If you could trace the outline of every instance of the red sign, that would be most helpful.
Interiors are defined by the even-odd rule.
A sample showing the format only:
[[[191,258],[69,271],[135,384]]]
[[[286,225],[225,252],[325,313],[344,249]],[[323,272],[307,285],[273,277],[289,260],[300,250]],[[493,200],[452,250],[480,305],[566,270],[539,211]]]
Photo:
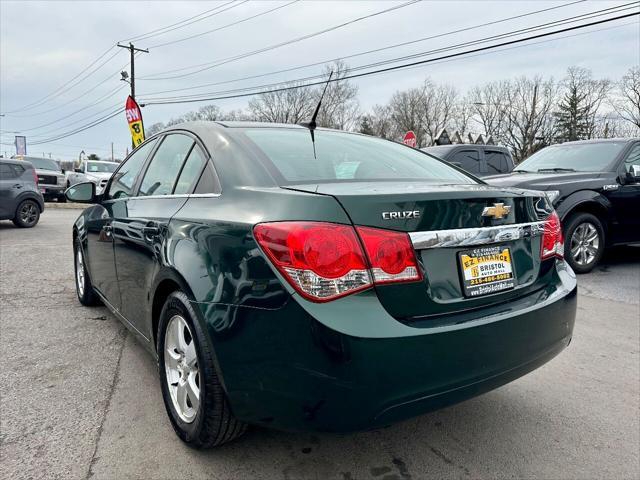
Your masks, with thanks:
[[[130,95],[127,99],[125,107],[125,112],[132,138],[134,148],[144,142],[145,138],[141,112],[140,108],[133,98]]]
[[[416,148],[417,144],[417,139],[415,133],[412,131],[407,131],[403,138],[403,143],[406,145],[411,147]]]

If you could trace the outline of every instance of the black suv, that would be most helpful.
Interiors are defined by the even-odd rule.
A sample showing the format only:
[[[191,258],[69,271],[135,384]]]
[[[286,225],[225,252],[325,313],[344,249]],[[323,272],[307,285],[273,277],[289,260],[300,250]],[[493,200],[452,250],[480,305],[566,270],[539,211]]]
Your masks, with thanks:
[[[427,147],[421,150],[440,158],[471,173],[477,177],[508,173],[514,169],[514,162],[509,150],[505,147],[490,145],[462,144],[447,145]]]
[[[38,222],[40,215],[44,209],[44,200],[42,194],[39,190],[36,172],[31,163],[19,160],[0,159],[0,220],[12,220],[16,226],[27,228],[35,226]]]
[[[562,221],[565,238],[565,257],[577,273],[587,273],[601,260],[605,247],[640,242],[640,139],[606,139],[569,142],[544,148],[524,161],[511,174],[483,178],[490,184],[501,186],[512,186],[545,191],[555,207]]]

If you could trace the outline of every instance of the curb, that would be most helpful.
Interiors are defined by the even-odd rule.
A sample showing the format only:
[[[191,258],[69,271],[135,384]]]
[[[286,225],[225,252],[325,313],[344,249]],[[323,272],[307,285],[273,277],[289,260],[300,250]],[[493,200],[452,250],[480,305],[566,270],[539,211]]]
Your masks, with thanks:
[[[45,211],[49,209],[79,209],[83,210],[89,206],[87,204],[67,202],[66,203],[52,202],[45,202]]]

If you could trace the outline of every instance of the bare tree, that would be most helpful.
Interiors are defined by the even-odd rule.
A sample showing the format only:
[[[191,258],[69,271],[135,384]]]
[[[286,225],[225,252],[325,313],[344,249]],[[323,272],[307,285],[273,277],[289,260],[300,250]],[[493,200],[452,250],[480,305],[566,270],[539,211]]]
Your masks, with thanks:
[[[555,114],[558,129],[557,133],[559,140],[577,140],[593,138],[597,129],[596,118],[603,102],[607,97],[611,89],[611,82],[607,79],[594,80],[590,70],[580,67],[574,66],[568,68],[567,75],[560,84],[563,91],[563,96],[557,107]]]
[[[503,141],[506,116],[505,111],[508,107],[506,103],[509,90],[511,89],[511,83],[508,81],[497,81],[474,87],[470,92],[467,98],[473,113],[473,120],[479,123],[487,136],[491,136],[498,141]]]
[[[422,110],[422,125],[425,135],[425,142],[431,144],[442,129],[448,126],[453,119],[456,109],[457,92],[453,86],[447,85],[437,85],[427,78],[422,86],[421,104]]]
[[[456,102],[449,125],[453,131],[457,131],[461,137],[465,137],[471,129],[471,123],[473,120],[474,112],[472,102],[471,104],[469,94],[459,101]]]
[[[289,86],[298,87],[280,91],[264,93],[251,99],[248,106],[251,113],[258,121],[280,123],[296,124],[308,120],[311,116],[315,107],[315,94],[312,88],[300,84]]]
[[[360,109],[357,97],[359,88],[344,78],[348,72],[348,67],[343,61],[337,61],[331,65],[326,65],[324,69],[324,74],[328,77],[331,71],[333,71],[333,81],[328,85],[317,120],[319,126],[327,127],[345,130],[352,130],[357,127],[360,116]],[[324,85],[320,85],[315,91],[315,103],[317,104],[324,89]]]
[[[617,84],[618,97],[611,102],[613,106],[620,116],[640,129],[640,65],[636,65],[628,70],[627,72]]]
[[[361,122],[361,127],[360,132],[387,139],[393,139],[397,133],[397,129],[393,128],[392,112],[389,105],[375,105],[372,109],[372,113],[363,116]],[[366,121],[366,126],[362,126]]]
[[[517,162],[521,161],[539,149],[553,143],[555,123],[552,113],[557,94],[557,86],[553,79],[543,80],[540,76],[529,79],[525,77],[520,77],[510,84],[503,111],[505,115],[505,125],[503,141],[511,150]]]
[[[398,140],[402,137],[403,133],[410,130],[415,133],[418,147],[426,146],[425,132],[423,126],[424,115],[423,114],[423,88],[413,88],[403,91],[397,91],[392,97],[388,106],[390,115],[391,127],[391,137]]]
[[[594,134],[593,138],[628,138],[640,136],[640,128],[622,118],[617,112],[609,112],[602,115],[598,115],[595,120]]]

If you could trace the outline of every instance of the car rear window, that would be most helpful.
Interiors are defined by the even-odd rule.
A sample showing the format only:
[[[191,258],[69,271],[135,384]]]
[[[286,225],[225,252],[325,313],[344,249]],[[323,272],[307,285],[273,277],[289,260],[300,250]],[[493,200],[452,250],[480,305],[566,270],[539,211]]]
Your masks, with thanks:
[[[309,129],[246,129],[245,134],[270,162],[285,183],[306,183],[363,180],[426,180],[442,183],[477,183],[470,178],[429,155],[397,143],[368,136],[321,130],[315,130],[315,155]]]

